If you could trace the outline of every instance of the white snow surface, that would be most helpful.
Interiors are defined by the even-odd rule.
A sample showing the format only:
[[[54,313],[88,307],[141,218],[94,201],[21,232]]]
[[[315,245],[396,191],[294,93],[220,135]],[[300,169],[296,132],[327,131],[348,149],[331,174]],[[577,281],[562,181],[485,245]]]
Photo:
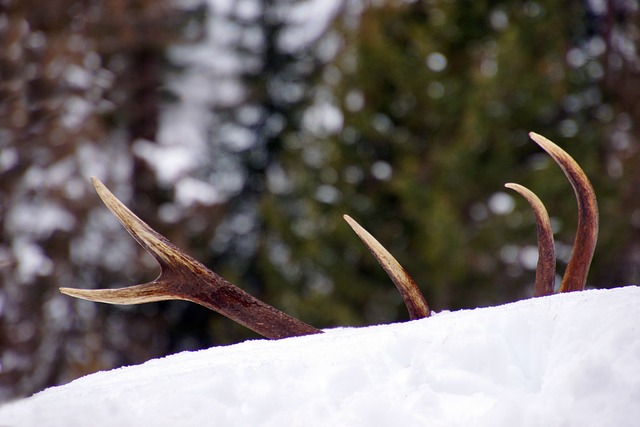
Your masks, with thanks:
[[[637,426],[640,421],[640,287],[631,286],[609,290],[594,290],[525,300],[496,307],[440,313],[426,319],[382,326],[331,329],[322,334],[274,341],[256,340],[223,347],[177,354],[138,365],[89,375],[70,383],[0,407],[0,425],[5,426],[333,426],[618,426]]]

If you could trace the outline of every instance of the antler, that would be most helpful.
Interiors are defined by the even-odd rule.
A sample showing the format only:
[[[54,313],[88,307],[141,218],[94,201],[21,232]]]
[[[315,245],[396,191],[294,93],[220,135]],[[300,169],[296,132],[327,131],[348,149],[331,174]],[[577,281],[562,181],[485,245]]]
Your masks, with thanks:
[[[538,197],[531,191],[527,188],[521,185],[513,183],[509,183],[504,186],[517,192],[525,198],[529,203],[534,213],[537,227],[538,247],[538,259],[534,289],[534,296],[541,296],[552,295],[554,287],[556,260],[553,234],[549,217],[544,205]]]
[[[598,212],[596,196],[592,186],[585,173],[571,156],[558,146],[543,136],[530,131],[529,135],[540,147],[544,149],[561,168],[572,185],[577,201],[579,218],[573,252],[567,266],[563,280],[560,287],[560,292],[567,292],[583,290],[585,286],[598,235]],[[536,195],[525,187],[512,183],[504,185],[518,192],[531,204],[537,223],[539,256],[534,289],[534,296],[550,295],[553,291],[555,262],[555,252],[552,232],[548,215],[542,203]]]
[[[587,176],[574,159],[562,149],[546,138],[531,131],[528,135],[542,148],[546,151],[561,168],[573,187],[576,196],[579,216],[576,235],[572,254],[566,269],[564,277],[560,287],[560,292],[567,292],[583,290],[585,286],[589,269],[595,249],[598,233],[598,210],[595,192]]]
[[[344,215],[343,217],[368,248],[386,272],[400,293],[408,310],[411,319],[418,319],[430,316],[430,310],[424,297],[414,281],[391,254],[369,233],[348,215]]]
[[[165,300],[186,300],[200,304],[221,314],[268,338],[280,338],[318,333],[323,332],[284,313],[252,296],[215,273],[176,247],[141,220],[126,207],[96,178],[91,177],[93,184],[98,194],[106,205],[138,243],[157,260],[161,267],[161,272],[158,278],[152,282],[120,289],[85,290],[68,288],[59,288],[62,293],[82,299],[113,304],[135,304]]]
[[[161,268],[161,272],[157,279],[151,282],[120,289],[87,290],[68,288],[59,288],[62,293],[86,300],[116,304],[135,304],[165,300],[185,300],[197,303],[213,310],[268,338],[280,338],[318,333],[323,332],[255,298],[210,270],[175,246],[141,220],[126,207],[96,178],[91,177],[98,194],[106,205],[138,243],[157,260]],[[587,177],[573,158],[549,140],[532,132],[529,136],[546,151],[562,169],[574,188],[578,204],[579,219],[573,252],[560,288],[561,292],[582,290],[585,285],[597,238],[598,228],[598,212],[595,193]],[[389,252],[384,247],[353,219],[345,214],[344,218],[369,249],[387,273],[400,292],[412,319],[428,317],[431,312],[417,285]],[[553,239],[549,218],[543,204],[534,193],[522,186],[512,183],[505,186],[519,192],[531,205],[536,217],[539,243],[539,257],[534,295],[538,296],[551,294],[553,290],[555,259]]]

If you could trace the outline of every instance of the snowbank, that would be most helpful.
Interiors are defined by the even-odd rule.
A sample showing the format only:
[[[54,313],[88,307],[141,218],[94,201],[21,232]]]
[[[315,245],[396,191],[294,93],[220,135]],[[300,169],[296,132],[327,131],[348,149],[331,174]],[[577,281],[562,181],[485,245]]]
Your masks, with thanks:
[[[399,324],[330,330],[325,334],[274,341],[259,340],[194,352],[186,352],[131,367],[93,374],[0,407],[0,426],[14,426],[342,426],[636,426],[640,420],[640,287],[632,286],[610,290],[596,290],[532,299],[496,307],[441,313],[427,319]]]

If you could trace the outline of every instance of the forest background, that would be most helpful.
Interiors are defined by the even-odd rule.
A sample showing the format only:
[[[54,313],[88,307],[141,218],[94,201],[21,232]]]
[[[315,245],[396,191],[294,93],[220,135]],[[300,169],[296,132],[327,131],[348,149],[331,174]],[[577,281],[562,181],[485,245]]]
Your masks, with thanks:
[[[598,194],[601,220],[600,237],[587,287],[604,288],[640,283],[640,6],[638,0],[537,1],[183,0],[1,1],[0,9],[0,402],[95,372],[172,353],[220,345],[256,337],[249,331],[204,308],[182,301],[131,306],[109,306],[74,300],[58,293],[59,286],[90,288],[121,287],[154,279],[158,268],[112,217],[90,186],[89,176],[96,175],[143,219],[185,251],[257,297],[317,327],[354,326],[407,320],[398,292],[341,217],[347,212],[376,236],[414,277],[433,309],[440,311],[500,304],[531,296],[537,255],[534,219],[527,204],[503,188],[505,182],[523,183],[539,195],[550,211],[556,239],[559,278],[570,255],[578,215],[572,190],[559,168],[526,136],[532,130],[563,146],[584,168]]]

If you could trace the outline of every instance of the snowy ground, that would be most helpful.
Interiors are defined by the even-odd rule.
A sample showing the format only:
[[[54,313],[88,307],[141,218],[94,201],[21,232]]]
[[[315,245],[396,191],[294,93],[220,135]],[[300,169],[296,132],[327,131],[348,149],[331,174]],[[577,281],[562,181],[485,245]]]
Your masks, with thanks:
[[[133,366],[86,376],[64,386],[48,389],[32,397],[0,407],[0,426],[286,426],[618,426],[640,426],[640,287],[631,286],[612,290],[597,290],[526,300],[498,307],[436,314],[433,318],[400,324],[328,330],[326,334],[275,341],[259,340],[194,352],[187,352]]]

